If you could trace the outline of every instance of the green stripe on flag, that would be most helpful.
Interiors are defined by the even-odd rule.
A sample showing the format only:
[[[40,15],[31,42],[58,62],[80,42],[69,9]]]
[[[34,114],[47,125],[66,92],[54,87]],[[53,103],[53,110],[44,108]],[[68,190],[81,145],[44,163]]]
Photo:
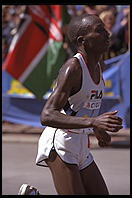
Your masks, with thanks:
[[[61,42],[55,42],[55,41],[51,44],[50,44],[43,58],[42,58],[34,69],[23,83],[23,85],[27,88],[33,93],[35,94],[38,99],[41,99],[45,93],[49,90],[54,79],[56,78],[57,74],[57,73],[65,60],[66,56],[66,54],[63,48],[63,43]]]

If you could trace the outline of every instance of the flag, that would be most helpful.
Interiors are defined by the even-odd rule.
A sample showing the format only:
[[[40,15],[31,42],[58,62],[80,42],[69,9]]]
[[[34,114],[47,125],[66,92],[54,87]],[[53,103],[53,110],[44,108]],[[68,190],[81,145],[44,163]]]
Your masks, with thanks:
[[[66,53],[63,48],[63,41],[62,28],[63,22],[62,17],[64,13],[62,13],[63,9],[63,5],[28,5],[27,8],[24,19],[22,20],[19,28],[11,43],[7,57],[4,63],[3,67],[10,75],[21,83],[39,99],[41,99],[46,92],[48,91],[56,76],[59,69],[64,62],[66,57]]]

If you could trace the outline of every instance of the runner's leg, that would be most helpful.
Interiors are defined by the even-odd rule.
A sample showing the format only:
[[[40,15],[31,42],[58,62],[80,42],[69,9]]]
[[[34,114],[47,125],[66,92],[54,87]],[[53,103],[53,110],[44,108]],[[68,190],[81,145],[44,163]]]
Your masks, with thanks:
[[[81,176],[83,183],[85,187],[86,193],[90,195],[90,194],[99,195],[109,195],[109,193],[107,187],[103,178],[100,171],[97,166],[95,162],[92,162],[89,166],[80,171]]]
[[[56,152],[57,151],[51,151],[49,158],[49,159],[46,160],[46,162],[49,167],[51,171],[54,183],[56,190],[59,195],[75,195],[86,194],[81,178],[79,169],[78,169],[77,165],[73,164],[70,164],[66,163],[63,161],[61,159]]]

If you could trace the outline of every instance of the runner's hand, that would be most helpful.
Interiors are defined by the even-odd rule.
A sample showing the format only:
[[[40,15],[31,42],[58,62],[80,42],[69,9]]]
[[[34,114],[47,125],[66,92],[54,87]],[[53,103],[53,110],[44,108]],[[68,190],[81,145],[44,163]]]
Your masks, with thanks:
[[[94,130],[94,133],[98,141],[98,145],[101,147],[108,146],[111,142],[111,137],[107,132],[102,130],[100,132],[96,127]]]
[[[116,116],[116,115],[118,111],[114,111],[112,112],[108,112],[101,115],[95,118],[93,118],[93,128],[97,128],[100,131],[101,130],[105,131],[103,130],[110,132],[118,132],[122,127],[123,129],[122,123],[122,119],[120,117]]]

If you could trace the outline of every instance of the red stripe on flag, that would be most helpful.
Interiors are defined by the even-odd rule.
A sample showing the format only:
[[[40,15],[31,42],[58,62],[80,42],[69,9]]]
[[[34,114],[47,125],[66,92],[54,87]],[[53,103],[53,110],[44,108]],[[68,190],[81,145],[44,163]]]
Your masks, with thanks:
[[[28,11],[30,15],[31,16],[33,21],[38,23],[45,28],[45,29],[48,34],[49,30],[50,20],[48,16],[48,12],[46,8],[46,6],[41,6],[31,5],[33,6],[28,6]]]
[[[53,12],[55,16],[55,19],[53,16],[51,19],[51,23],[54,24],[57,30],[61,36],[61,39],[60,37],[59,41],[62,40],[62,31],[60,27],[59,26],[60,21],[63,22],[61,21],[62,15],[62,9],[61,11],[62,7],[58,5],[51,5],[51,7],[50,5],[51,9]],[[50,38],[51,37],[55,38],[53,39],[57,41],[58,39],[57,35],[56,34],[56,38],[53,34],[51,30],[50,34]]]
[[[37,22],[43,26],[45,27],[45,29],[49,36],[49,38],[51,38],[56,41],[62,41],[62,37],[61,28],[59,26],[59,22],[61,21],[62,9],[60,5],[50,5],[45,6],[41,5],[42,6],[36,5],[31,5],[33,6],[28,6],[29,10],[29,13],[32,17],[33,21]]]
[[[62,17],[62,10],[61,12],[62,6],[58,5],[51,5],[51,9],[52,9],[56,17],[56,21],[60,21]]]
[[[16,44],[13,50],[9,52],[5,62],[3,66],[5,70],[9,72],[14,78],[18,79],[28,66],[31,62],[36,56],[47,41],[47,36],[32,22],[30,22],[20,39]]]

